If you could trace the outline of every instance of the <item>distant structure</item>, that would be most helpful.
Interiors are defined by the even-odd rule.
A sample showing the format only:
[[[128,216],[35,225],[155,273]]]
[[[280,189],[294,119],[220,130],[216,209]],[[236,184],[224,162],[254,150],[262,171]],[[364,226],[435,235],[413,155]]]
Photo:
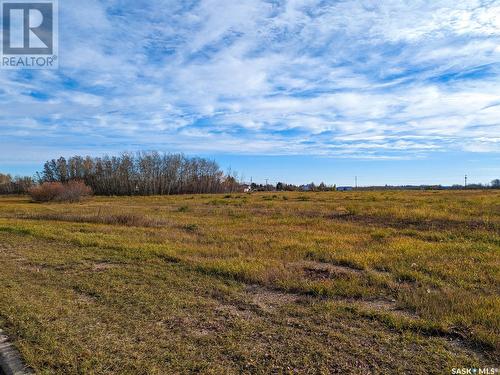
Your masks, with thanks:
[[[302,191],[312,191],[313,189],[313,188],[312,184],[304,184],[306,185],[302,185],[298,188]]]
[[[342,187],[337,187],[337,189],[335,190],[340,191],[353,191],[354,189],[353,187],[349,186],[344,186]]]

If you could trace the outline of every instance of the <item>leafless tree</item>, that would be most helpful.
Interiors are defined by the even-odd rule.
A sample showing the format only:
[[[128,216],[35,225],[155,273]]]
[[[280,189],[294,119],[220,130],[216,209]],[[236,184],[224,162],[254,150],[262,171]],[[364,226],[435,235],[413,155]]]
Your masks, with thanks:
[[[140,152],[136,154],[124,153],[119,156],[89,157],[75,156],[68,159],[63,158],[55,159],[46,162],[42,171],[39,175],[39,182],[66,182],[76,180],[84,181],[98,195],[161,195],[234,192],[240,189],[236,175],[225,175],[215,161],[199,158],[192,158],[179,154],[168,154],[156,152]]]
[[[7,174],[0,174],[0,194],[23,194],[27,193],[30,188],[34,185],[33,179],[29,177],[13,177]]]

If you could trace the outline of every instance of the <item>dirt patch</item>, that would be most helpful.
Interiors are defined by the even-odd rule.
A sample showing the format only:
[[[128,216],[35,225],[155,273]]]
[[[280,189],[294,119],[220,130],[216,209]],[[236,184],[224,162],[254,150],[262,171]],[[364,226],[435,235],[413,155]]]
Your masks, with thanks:
[[[290,293],[273,290],[261,286],[253,285],[249,285],[246,290],[249,296],[250,303],[261,311],[268,313],[276,312],[280,307],[291,304],[314,300],[314,297],[306,296],[300,294]],[[372,311],[380,313],[388,313],[409,319],[416,319],[420,316],[409,311],[401,309],[397,304],[397,301],[393,299],[357,299],[338,297],[330,297],[329,300],[357,307],[363,310]]]
[[[67,274],[77,271],[78,263],[62,264],[46,264],[34,263],[24,259],[24,260],[19,259],[20,262],[24,263],[19,268],[24,271],[35,272],[51,271],[60,273]]]
[[[77,302],[79,302],[87,305],[88,304],[92,304],[96,302],[96,297],[89,294],[79,292],[78,294],[77,292]]]
[[[220,305],[215,308],[216,311],[225,315],[228,315],[232,317],[247,319],[251,319],[255,316],[255,312],[248,306],[238,303],[233,304],[224,304]]]
[[[254,318],[259,315],[263,315],[277,311],[281,307],[288,304],[292,304],[309,297],[297,294],[274,290],[264,286],[253,284],[245,286],[243,293],[237,297],[235,296],[230,298],[215,291],[209,295],[217,302],[215,310],[225,315],[247,319]]]
[[[43,269],[43,267],[28,265],[24,266],[22,266],[21,265],[20,270],[25,271],[33,272],[38,273],[42,271]]]
[[[329,263],[318,262],[314,261],[302,261],[300,262],[292,263],[290,267],[296,268],[298,272],[302,273],[306,279],[313,280],[323,280],[330,279],[349,278],[350,276],[362,274],[361,270],[350,267],[347,265],[337,265]]]
[[[95,272],[102,272],[107,270],[112,269],[117,267],[117,264],[107,262],[103,262],[101,263],[94,263],[92,266],[92,271]]]
[[[360,308],[364,310],[373,311],[380,313],[389,313],[396,316],[408,319],[418,319],[419,316],[407,310],[400,309],[397,305],[396,300],[378,299],[374,300],[366,300],[348,301],[355,306]]]
[[[0,254],[4,257],[8,257],[8,258],[17,262],[20,261],[27,261],[27,259],[19,255],[16,250],[13,246],[7,243],[0,243]]]
[[[334,278],[336,275],[329,270],[325,268],[304,267],[303,270],[304,277],[307,279],[314,280],[322,280]]]
[[[480,363],[484,364],[495,363],[489,356],[485,355],[485,352],[479,348],[475,346],[470,344],[467,340],[456,336],[457,335],[450,335],[448,338],[449,345],[453,348],[460,350],[466,350],[472,352],[480,359]],[[484,366],[487,367],[495,367],[495,365]]]
[[[199,328],[201,329],[195,329],[191,330],[191,334],[196,337],[199,338],[208,337],[213,335],[217,330],[213,329]]]
[[[265,312],[271,312],[275,311],[284,305],[296,303],[300,299],[304,298],[299,295],[271,290],[260,286],[255,285],[251,285],[247,287],[247,292],[249,295],[251,303],[259,309]]]

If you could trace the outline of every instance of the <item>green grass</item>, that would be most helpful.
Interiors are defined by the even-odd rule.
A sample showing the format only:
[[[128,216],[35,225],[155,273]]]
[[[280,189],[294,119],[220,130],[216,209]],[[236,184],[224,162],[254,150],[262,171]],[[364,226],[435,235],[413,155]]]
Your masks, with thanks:
[[[11,337],[29,365],[40,373],[131,373],[138,374],[193,373],[327,373],[335,371],[351,373],[447,373],[452,368],[499,364],[500,338],[500,192],[461,191],[447,192],[414,192],[276,193],[133,198],[94,198],[79,204],[34,204],[21,197],[0,197],[0,325]]]

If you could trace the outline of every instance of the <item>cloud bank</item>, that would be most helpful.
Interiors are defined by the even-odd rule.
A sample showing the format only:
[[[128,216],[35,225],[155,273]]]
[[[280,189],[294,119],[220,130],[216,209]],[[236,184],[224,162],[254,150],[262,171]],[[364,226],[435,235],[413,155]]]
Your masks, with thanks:
[[[95,1],[64,0],[60,2],[60,69],[56,71],[0,71],[0,144],[4,150],[0,158],[5,158],[13,144],[58,152],[64,150],[118,150],[139,148],[191,152],[272,155],[320,155],[356,158],[419,158],[430,152],[465,151],[487,153],[500,153],[500,1],[399,1],[251,0],[239,1],[219,0]]]

